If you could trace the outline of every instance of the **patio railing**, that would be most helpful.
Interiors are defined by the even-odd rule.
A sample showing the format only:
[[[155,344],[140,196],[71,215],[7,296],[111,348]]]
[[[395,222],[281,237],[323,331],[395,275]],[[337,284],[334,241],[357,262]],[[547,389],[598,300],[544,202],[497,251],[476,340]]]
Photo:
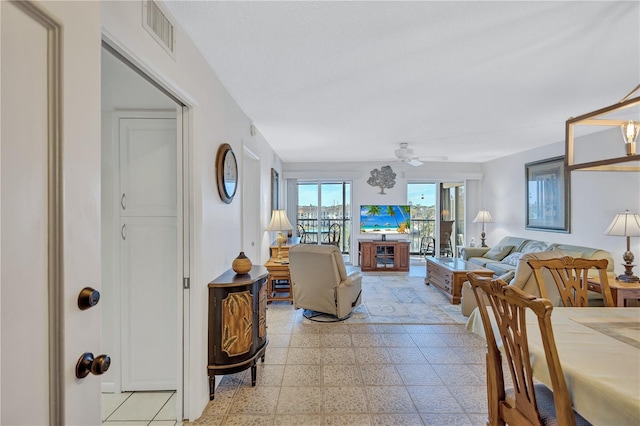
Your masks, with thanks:
[[[405,237],[410,241],[410,253],[415,255],[420,253],[420,247],[422,236],[435,237],[435,220],[431,219],[411,219],[411,227]],[[341,231],[341,235],[339,247],[342,253],[346,254],[350,253],[351,223],[351,218],[333,219],[320,219],[320,234],[321,242],[327,242],[329,227],[335,223],[339,224]],[[312,218],[298,218],[296,222],[305,228],[306,243],[318,243],[318,219]]]

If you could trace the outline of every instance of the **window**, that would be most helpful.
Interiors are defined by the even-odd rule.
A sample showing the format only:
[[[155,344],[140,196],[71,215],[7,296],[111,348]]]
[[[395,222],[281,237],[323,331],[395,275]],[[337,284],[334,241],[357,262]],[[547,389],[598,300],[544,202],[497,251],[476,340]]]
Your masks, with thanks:
[[[308,243],[330,243],[337,244],[343,254],[350,253],[351,223],[352,212],[351,205],[351,182],[315,182],[298,182],[298,204],[296,226],[304,228],[304,236],[301,242]],[[338,227],[337,234],[329,231]]]

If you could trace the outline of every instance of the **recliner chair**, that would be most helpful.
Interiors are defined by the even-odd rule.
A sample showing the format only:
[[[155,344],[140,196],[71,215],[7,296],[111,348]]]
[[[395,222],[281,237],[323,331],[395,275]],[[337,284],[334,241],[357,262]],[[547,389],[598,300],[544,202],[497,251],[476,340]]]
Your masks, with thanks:
[[[301,308],[307,310],[336,316],[336,320],[342,320],[349,317],[353,309],[361,303],[362,275],[358,272],[347,273],[340,250],[335,245],[318,245],[300,244],[289,248],[289,265],[293,291],[293,300],[295,308]],[[311,320],[312,315],[304,315]]]

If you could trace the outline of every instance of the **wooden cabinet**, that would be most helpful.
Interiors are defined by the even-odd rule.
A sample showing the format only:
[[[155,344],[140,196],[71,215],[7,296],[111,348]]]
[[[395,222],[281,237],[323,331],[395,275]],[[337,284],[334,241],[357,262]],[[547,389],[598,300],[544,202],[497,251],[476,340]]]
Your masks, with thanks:
[[[409,242],[405,240],[391,240],[387,241],[377,240],[359,240],[359,247],[360,266],[362,271],[378,271],[382,270],[395,271],[408,271],[410,263],[409,254]]]
[[[254,265],[248,274],[237,275],[233,270],[229,270],[208,284],[209,297],[208,328],[208,371],[210,390],[210,400],[214,400],[215,375],[232,374],[251,367],[252,387],[256,385],[256,365],[258,357],[264,359],[266,347],[268,343],[266,325],[267,287],[266,283],[268,275],[266,268]]]

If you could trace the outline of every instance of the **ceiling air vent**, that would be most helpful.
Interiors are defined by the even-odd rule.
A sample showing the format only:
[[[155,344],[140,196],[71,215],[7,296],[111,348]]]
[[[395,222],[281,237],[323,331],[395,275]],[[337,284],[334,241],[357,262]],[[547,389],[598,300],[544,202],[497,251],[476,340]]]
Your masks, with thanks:
[[[158,4],[152,0],[143,0],[143,26],[162,47],[175,59],[175,38],[174,27]]]

